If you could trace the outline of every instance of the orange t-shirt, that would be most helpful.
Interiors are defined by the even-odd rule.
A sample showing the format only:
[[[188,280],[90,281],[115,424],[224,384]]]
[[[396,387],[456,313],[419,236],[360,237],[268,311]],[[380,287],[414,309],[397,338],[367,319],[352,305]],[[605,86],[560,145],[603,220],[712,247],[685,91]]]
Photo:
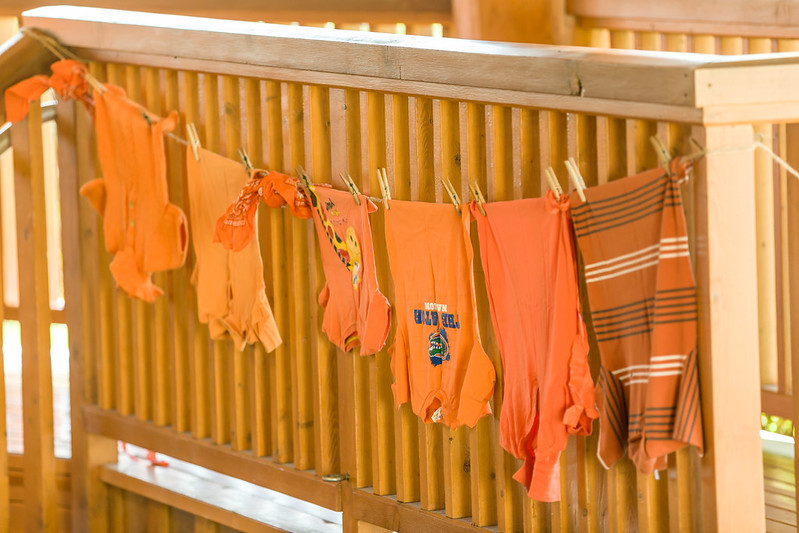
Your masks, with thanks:
[[[254,238],[239,252],[231,252],[213,239],[217,219],[235,199],[249,178],[243,164],[200,148],[198,161],[191,150],[186,150],[186,159],[193,246],[197,257],[192,279],[197,289],[199,321],[208,324],[211,337],[215,339],[232,338],[238,350],[242,350],[248,344],[260,340],[268,353],[282,342],[265,291],[262,260],[257,237],[257,226],[253,228]]]
[[[359,196],[359,206],[350,193],[336,190],[329,187],[315,186],[307,193],[313,208],[315,225],[326,279],[326,283],[319,297],[319,303],[325,308],[323,330],[334,344],[346,351],[360,345],[360,355],[370,355],[382,349],[390,328],[391,308],[386,298],[379,290],[376,273],[369,215],[377,209],[366,196]]]
[[[594,402],[594,386],[587,360],[588,346],[585,328],[581,317],[574,248],[572,239],[568,196],[563,196],[559,202],[550,191],[546,197],[485,204],[486,217],[472,203],[472,213],[477,222],[481,256],[493,322],[504,365],[504,390],[500,421],[500,444],[525,463],[513,477],[526,486],[530,497],[540,501],[560,501],[559,456],[566,446],[569,434],[590,434],[593,420],[598,417]]]
[[[152,282],[152,272],[164,271],[180,267],[185,260],[188,242],[188,233],[185,215],[181,209],[169,203],[164,142],[164,132],[174,129],[178,116],[174,111],[165,118],[157,117],[126,97],[124,90],[116,86],[106,84],[104,93],[95,92],[95,121],[98,155],[104,177],[87,182],[80,191],[104,217],[104,232],[106,248],[114,255],[110,268],[118,286],[129,295],[151,302],[164,292]]]
[[[395,285],[397,330],[391,350],[391,368],[396,382],[392,385],[396,405],[410,400],[414,412],[427,423],[439,417],[452,429],[464,424],[473,427],[481,416],[491,412],[489,402],[494,390],[495,371],[492,363],[481,346],[476,313],[473,276],[473,252],[470,239],[470,215],[466,208],[459,217],[451,205],[391,200],[385,215],[385,233],[391,270]]]

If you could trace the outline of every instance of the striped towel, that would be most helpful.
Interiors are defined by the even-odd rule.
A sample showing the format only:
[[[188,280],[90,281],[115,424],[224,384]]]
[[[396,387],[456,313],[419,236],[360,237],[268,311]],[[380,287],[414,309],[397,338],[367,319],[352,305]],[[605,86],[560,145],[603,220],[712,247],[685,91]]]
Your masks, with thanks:
[[[583,259],[591,311],[601,359],[599,382],[600,423],[599,460],[608,468],[627,452],[640,471],[646,473],[667,467],[665,455],[688,444],[702,448],[702,426],[697,363],[696,294],[678,180],[684,169],[675,167],[671,177],[661,168],[585,190],[586,202],[582,203],[575,192],[571,196],[574,229]]]

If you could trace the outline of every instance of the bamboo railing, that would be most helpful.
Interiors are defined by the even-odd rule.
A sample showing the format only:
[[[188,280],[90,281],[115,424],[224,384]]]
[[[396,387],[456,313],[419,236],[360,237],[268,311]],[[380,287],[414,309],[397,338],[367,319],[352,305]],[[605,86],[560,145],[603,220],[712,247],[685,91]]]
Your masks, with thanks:
[[[221,21],[208,28],[206,20],[87,9],[44,8],[27,12],[22,22],[49,31],[89,62],[94,76],[126,88],[129,95],[157,113],[178,108],[182,123],[197,123],[204,147],[232,157],[243,144],[257,166],[287,171],[302,163],[316,182],[329,182],[346,169],[364,192],[378,192],[374,168],[387,166],[394,198],[447,202],[435,177],[446,174],[464,197],[468,180],[477,181],[492,201],[541,195],[541,171],[550,165],[565,179],[564,160],[573,155],[590,186],[658,165],[647,138],[658,133],[674,153],[688,153],[692,137],[709,150],[684,190],[699,295],[700,361],[707,454],[701,459],[692,448],[673,454],[667,476],[642,476],[626,458],[606,472],[596,460],[596,436],[572,439],[561,461],[562,501],[556,504],[533,503],[510,477],[518,465],[498,444],[496,417],[484,417],[473,430],[422,424],[406,407],[394,409],[388,351],[368,357],[337,351],[320,332],[321,311],[315,300],[323,282],[312,226],[278,210],[260,209],[259,224],[267,290],[285,344],[269,355],[257,346],[238,353],[229,343],[209,341],[206,327],[197,322],[190,263],[155,280],[167,292],[154,306],[132,301],[113,287],[96,215],[76,196],[79,185],[95,176],[92,130],[88,114],[70,102],[57,107],[57,125],[64,258],[65,317],[70,331],[73,450],[72,465],[73,531],[106,530],[124,514],[118,476],[105,475],[99,465],[115,461],[117,438],[343,512],[346,532],[372,526],[401,531],[463,531],[495,524],[499,531],[758,531],[765,526],[759,435],[758,333],[756,276],[755,157],[751,151],[729,149],[752,145],[755,123],[797,120],[799,111],[788,83],[767,83],[799,76],[799,56],[747,59],[469,42]],[[37,384],[25,393],[26,427],[25,458],[28,531],[56,529],[52,451],[48,443],[48,359],[43,327],[50,322],[46,293],[41,117],[35,105],[32,115],[10,129],[14,155],[20,271],[20,303],[26,383]],[[170,198],[185,206],[183,146],[167,140]],[[478,266],[476,281],[483,342],[501,377],[502,370]],[[379,210],[373,217],[379,281],[392,300]],[[493,400],[494,413],[501,411],[501,378]],[[347,474],[345,482],[323,482],[325,474]],[[158,507],[152,519],[156,524],[169,509]]]

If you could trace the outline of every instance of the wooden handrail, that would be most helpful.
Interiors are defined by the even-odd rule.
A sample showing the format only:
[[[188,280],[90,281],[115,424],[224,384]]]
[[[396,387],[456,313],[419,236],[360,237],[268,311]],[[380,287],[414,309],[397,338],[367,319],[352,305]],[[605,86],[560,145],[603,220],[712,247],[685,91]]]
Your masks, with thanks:
[[[131,12],[114,10],[60,6],[34,9],[23,14],[23,24],[47,30],[87,59],[308,83],[496,103],[507,103],[580,112],[708,124],[740,121],[741,105],[768,104],[742,118],[758,120],[783,120],[799,117],[793,80],[799,78],[799,54],[783,54],[777,57],[748,59],[699,55],[499,43],[381,34],[221,20]],[[778,84],[763,84],[763,75],[783,80]],[[723,76],[724,89],[715,81]]]

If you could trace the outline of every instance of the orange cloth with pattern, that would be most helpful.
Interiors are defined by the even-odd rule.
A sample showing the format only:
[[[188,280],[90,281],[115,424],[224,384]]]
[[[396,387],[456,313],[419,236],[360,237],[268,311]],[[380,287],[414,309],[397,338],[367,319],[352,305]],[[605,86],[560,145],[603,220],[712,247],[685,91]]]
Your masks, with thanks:
[[[105,246],[114,256],[110,266],[114,278],[119,287],[129,295],[151,302],[164,292],[152,282],[152,273],[178,268],[185,262],[188,240],[186,219],[182,210],[169,202],[168,194],[164,140],[164,132],[174,130],[178,117],[174,111],[165,118],[157,117],[127,98],[122,88],[106,84],[104,93],[95,92],[95,121],[98,155],[103,176],[85,184],[79,191],[103,217]]]
[[[208,324],[211,337],[215,339],[232,338],[237,349],[242,350],[250,343],[261,341],[268,353],[282,342],[265,291],[262,260],[257,235],[257,225],[253,230],[254,238],[238,252],[230,252],[213,239],[217,219],[235,199],[250,178],[242,164],[200,148],[198,161],[190,149],[186,150],[186,159],[193,244],[196,260],[192,280],[197,290],[199,321]]]
[[[54,74],[50,77],[42,75],[33,76],[10,87],[6,90],[4,96],[5,100],[6,118],[9,122],[18,122],[26,116],[31,102],[40,98],[45,91],[52,88],[61,100],[77,99],[89,108],[94,105],[89,90],[89,85],[84,76],[88,69],[82,64],[73,60],[61,60],[50,65]]]
[[[564,195],[559,201],[549,191],[546,197],[484,204],[486,216],[481,215],[473,202],[470,208],[477,223],[481,256],[494,328],[502,357],[504,370],[504,390],[500,421],[500,445],[525,463],[513,477],[527,487],[530,498],[550,502],[560,500],[560,454],[565,449],[570,434],[591,434],[593,419],[598,417],[594,397],[594,386],[587,360],[588,346],[585,327],[581,315],[568,197]]]
[[[314,212],[314,221],[319,244],[326,283],[319,296],[319,302],[325,309],[322,328],[332,342],[346,352],[359,345],[361,355],[373,354],[382,349],[390,328],[391,308],[386,298],[379,289],[376,273],[369,215],[377,208],[367,197],[359,195],[360,205],[356,203],[351,193],[317,185],[308,193]]]
[[[608,468],[626,453],[642,473],[667,468],[667,454],[691,443],[702,451],[703,438],[697,355],[696,290],[691,264],[679,183],[686,168],[674,160],[670,176],[662,167],[585,190],[586,201],[582,202],[574,192],[571,196],[574,229],[582,256],[593,324],[602,362],[598,384],[600,391],[600,429],[598,455],[601,462]]]
[[[244,248],[250,241],[255,231],[254,220],[258,205],[262,201],[272,208],[287,206],[293,215],[299,218],[308,219],[312,217],[312,209],[305,195],[297,186],[298,180],[287,175],[273,171],[257,170],[252,172],[252,178],[242,188],[237,198],[218,219],[214,239],[219,242],[227,249],[238,251]]]
[[[473,252],[470,237],[470,214],[466,208],[459,217],[451,205],[391,200],[385,214],[385,233],[391,271],[395,286],[395,303],[397,327],[391,351],[391,367],[395,381],[392,386],[397,406],[410,400],[414,412],[426,422],[437,421],[440,415],[442,422],[454,429],[464,424],[473,427],[481,416],[492,412],[489,403],[494,391],[495,371],[492,363],[481,346],[476,311],[473,275]]]

